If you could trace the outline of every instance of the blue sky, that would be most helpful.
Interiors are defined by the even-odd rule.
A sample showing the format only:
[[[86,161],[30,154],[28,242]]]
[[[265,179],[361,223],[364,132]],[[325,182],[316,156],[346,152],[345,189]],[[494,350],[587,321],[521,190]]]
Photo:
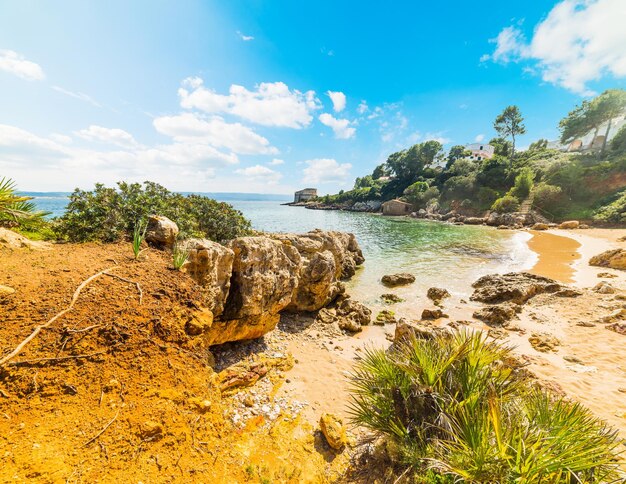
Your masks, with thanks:
[[[67,190],[92,187],[95,182],[154,180],[174,190],[286,193],[304,186],[317,186],[323,194],[351,187],[355,177],[368,173],[392,152],[428,139],[439,139],[448,147],[493,137],[492,120],[507,105],[517,103],[525,117],[528,134],[518,142],[522,147],[539,138],[557,138],[557,121],[584,98],[611,87],[626,87],[626,3],[622,0],[580,0],[517,2],[382,2],[330,1],[305,2],[257,0],[247,1],[5,1],[0,1],[0,176],[11,176],[24,190]]]

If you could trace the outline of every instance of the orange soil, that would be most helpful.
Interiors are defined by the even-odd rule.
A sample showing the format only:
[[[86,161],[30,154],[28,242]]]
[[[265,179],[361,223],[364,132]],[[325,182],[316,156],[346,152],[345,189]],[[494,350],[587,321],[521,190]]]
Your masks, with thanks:
[[[212,356],[199,338],[191,339],[183,330],[192,310],[204,305],[202,290],[186,275],[169,268],[169,257],[157,251],[147,251],[141,261],[132,260],[130,245],[64,244],[42,251],[0,249],[0,283],[15,288],[15,294],[0,297],[0,358],[10,352],[39,325],[67,307],[78,284],[99,271],[112,267],[111,273],[139,283],[143,294],[141,305],[136,285],[104,275],[86,285],[73,309],[39,334],[10,364],[0,368],[0,482],[258,482],[264,478],[280,482],[326,482],[337,475],[337,469],[348,458],[330,453],[308,425],[283,415],[271,426],[260,418],[238,430],[227,420],[228,397],[220,395],[215,373],[208,364]]]

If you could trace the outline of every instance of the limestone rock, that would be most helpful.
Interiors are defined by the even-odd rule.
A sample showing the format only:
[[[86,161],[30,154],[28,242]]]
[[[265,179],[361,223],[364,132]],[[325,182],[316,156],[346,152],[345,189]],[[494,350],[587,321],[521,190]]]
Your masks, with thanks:
[[[557,282],[548,278],[524,272],[517,273],[508,273],[503,275],[497,274],[484,276],[479,279],[472,285],[475,290],[470,300],[493,304],[510,301],[518,304],[522,304],[536,295],[544,293],[554,293],[563,287]]]
[[[407,273],[397,273],[399,274],[384,275],[381,280],[384,285],[391,287],[402,285],[406,285],[415,282],[416,279],[414,275]]]
[[[440,309],[431,309],[427,308],[423,310],[421,315],[421,319],[426,320],[433,320],[448,317],[448,315],[443,313],[444,312]]]
[[[147,243],[158,248],[165,249],[172,249],[176,241],[179,231],[177,224],[165,216],[154,215],[149,217],[145,235],[145,239]]]
[[[446,289],[442,288],[430,287],[427,292],[427,297],[437,304],[438,304],[444,299],[450,297],[450,293]]]
[[[333,414],[325,413],[320,417],[320,429],[330,447],[336,450],[341,450],[346,445],[347,441],[346,431],[342,419]]]
[[[625,323],[616,322],[606,326],[606,329],[613,331],[621,335],[626,335],[626,323]]]
[[[482,321],[490,326],[503,326],[516,316],[516,311],[511,305],[499,305],[497,306],[490,306],[480,309],[473,313],[473,317]]]
[[[589,260],[589,264],[593,266],[607,267],[615,269],[626,270],[626,249],[620,248],[606,251],[600,254],[593,257]]]
[[[0,297],[7,296],[11,295],[15,293],[15,289],[9,286],[4,285],[0,285]]]
[[[361,250],[353,234],[340,232],[315,230],[304,234],[271,234],[270,238],[281,241],[285,245],[296,250],[300,256],[301,266],[298,276],[299,282],[293,295],[291,303],[287,309],[291,311],[315,311],[327,305],[344,292],[344,287],[340,280],[352,277],[356,271],[356,267],[362,264],[364,260]]]
[[[378,325],[393,324],[397,323],[394,312],[389,310],[381,310],[378,314],[374,323]]]
[[[213,313],[209,310],[205,308],[197,311],[193,312],[190,318],[187,322],[185,326],[185,331],[188,335],[193,336],[197,336],[202,334],[210,330],[213,324]]]
[[[535,223],[531,228],[532,230],[541,231],[548,230],[549,228],[548,224],[539,222],[537,223]]]
[[[580,222],[575,220],[570,220],[572,221],[565,221],[559,224],[558,228],[561,229],[578,229],[580,225]]]
[[[421,339],[432,339],[439,335],[444,335],[450,333],[447,329],[442,327],[432,326],[428,323],[414,322],[410,322],[403,318],[396,325],[393,342],[397,344],[408,339],[414,338]]]
[[[545,352],[556,351],[556,347],[560,346],[560,341],[555,337],[549,334],[545,333],[533,333],[531,337],[528,339],[534,349],[541,352]]]
[[[152,421],[145,421],[141,426],[139,433],[142,439],[150,439],[154,440],[160,438],[163,434],[164,430],[162,424]]]
[[[353,332],[357,332],[362,330],[361,326],[369,325],[371,321],[371,310],[361,303],[346,297],[339,305],[336,310],[336,313],[338,317],[338,323],[340,328]]]
[[[613,294],[617,291],[616,290],[612,285],[605,281],[603,281],[594,286],[593,291],[600,294]]]
[[[582,295],[582,291],[579,290],[574,288],[568,287],[566,287],[553,294],[558,297],[578,297]]]
[[[188,253],[187,261],[184,266],[184,270],[199,284],[204,287],[208,294],[209,308],[215,316],[220,316],[223,312],[230,288],[234,256],[234,251],[208,239],[189,239],[183,244]]]
[[[466,217],[464,221],[465,224],[476,225],[481,225],[487,222],[488,218],[478,217]]]
[[[223,342],[258,338],[274,328],[280,319],[279,312],[288,307],[297,284],[301,265],[301,256],[295,248],[264,236],[243,237],[232,240],[228,245],[234,254],[230,290],[220,320],[214,322],[209,344],[219,344]]]
[[[389,304],[401,302],[404,300],[395,294],[391,293],[381,294],[381,298],[384,302]]]
[[[601,272],[597,274],[598,279],[599,278],[616,278],[619,277],[615,274],[607,272]]]
[[[39,241],[31,241],[26,237],[11,230],[6,228],[0,227],[0,248],[16,249],[25,248],[36,250],[47,250],[51,248],[51,244],[49,242]]]

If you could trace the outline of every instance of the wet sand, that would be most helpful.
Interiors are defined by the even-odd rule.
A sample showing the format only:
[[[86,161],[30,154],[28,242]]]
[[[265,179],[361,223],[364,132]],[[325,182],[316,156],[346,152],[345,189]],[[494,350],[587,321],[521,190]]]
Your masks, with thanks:
[[[550,232],[534,231],[529,231],[533,236],[528,242],[529,248],[538,254],[538,261],[530,271],[532,273],[552,278],[560,282],[569,283],[574,282],[574,277],[575,271],[573,266],[573,262],[582,257],[579,251],[581,244],[572,238],[559,235]]]

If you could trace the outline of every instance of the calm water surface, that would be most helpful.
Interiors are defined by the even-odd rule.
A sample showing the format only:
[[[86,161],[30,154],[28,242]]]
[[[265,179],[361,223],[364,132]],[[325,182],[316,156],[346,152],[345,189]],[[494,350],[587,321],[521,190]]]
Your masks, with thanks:
[[[482,275],[493,272],[528,269],[537,260],[526,244],[529,234],[501,230],[480,226],[459,226],[400,217],[385,217],[375,214],[331,211],[319,211],[280,205],[286,200],[239,200],[226,199],[249,219],[255,229],[274,232],[305,232],[316,228],[351,232],[355,234],[366,259],[364,266],[349,284],[349,290],[355,297],[375,307],[382,306],[378,299],[381,293],[394,292],[407,300],[393,307],[399,314],[412,313],[418,302],[425,303],[425,293],[428,287],[436,286],[445,287],[458,297],[465,297],[471,293],[470,283]],[[63,211],[67,202],[66,194],[36,194],[35,202],[39,208],[60,215]],[[416,283],[402,288],[387,290],[379,282],[382,275],[395,272],[410,272],[417,277]]]

